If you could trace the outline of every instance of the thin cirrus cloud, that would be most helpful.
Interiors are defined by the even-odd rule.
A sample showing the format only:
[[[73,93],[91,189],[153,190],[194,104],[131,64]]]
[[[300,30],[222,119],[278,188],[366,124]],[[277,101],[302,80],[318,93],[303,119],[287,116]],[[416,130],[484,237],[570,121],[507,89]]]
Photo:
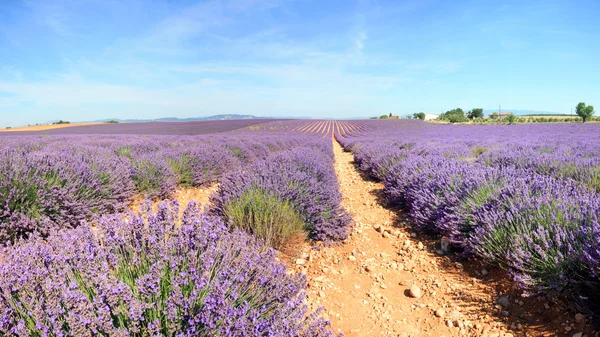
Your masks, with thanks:
[[[599,48],[583,41],[597,32],[597,26],[565,24],[558,16],[584,16],[598,6],[591,2],[574,6],[567,2],[538,3],[529,7],[518,2],[498,5],[475,2],[448,3],[433,0],[402,2],[358,0],[354,2],[336,0],[329,2],[281,0],[222,0],[181,2],[157,1],[85,1],[65,0],[43,1],[28,0],[0,6],[9,19],[0,22],[0,126],[26,124],[54,119],[87,120],[116,117],[126,118],[174,116],[186,117],[225,113],[247,113],[265,116],[364,117],[385,113],[406,114],[417,110],[434,111],[453,108],[459,105],[490,107],[500,102],[518,108],[557,111],[568,109],[573,100],[598,98],[589,88],[590,80],[599,70],[589,68],[593,61],[590,56]],[[551,75],[560,76],[561,83],[571,83],[569,92],[561,91],[565,86],[548,87],[547,77]],[[576,80],[585,71],[589,77]]]

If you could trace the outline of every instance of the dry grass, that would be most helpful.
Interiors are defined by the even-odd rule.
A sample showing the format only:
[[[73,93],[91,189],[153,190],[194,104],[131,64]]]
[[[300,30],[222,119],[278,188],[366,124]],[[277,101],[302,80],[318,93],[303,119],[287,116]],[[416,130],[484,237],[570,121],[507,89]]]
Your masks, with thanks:
[[[556,119],[566,119],[564,118],[573,119],[581,119],[581,117],[574,115],[557,116],[539,115],[533,115],[531,116],[516,116],[519,118],[537,118]]]
[[[89,125],[104,124],[97,122],[92,122],[90,123],[82,123],[60,124],[48,124],[44,125],[28,126],[18,127],[7,129],[0,129],[0,132],[12,132],[35,131],[42,131],[54,129],[70,127],[85,126]]]

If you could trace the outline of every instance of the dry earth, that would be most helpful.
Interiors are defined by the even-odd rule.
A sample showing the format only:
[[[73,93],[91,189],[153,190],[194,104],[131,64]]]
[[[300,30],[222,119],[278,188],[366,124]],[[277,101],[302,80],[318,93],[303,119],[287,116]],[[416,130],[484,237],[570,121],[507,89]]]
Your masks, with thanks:
[[[71,127],[84,126],[100,124],[104,123],[72,123],[70,124],[50,124],[46,125],[28,126],[18,127],[7,129],[0,129],[0,132],[9,132],[38,131],[42,131],[61,128]]]
[[[178,201],[180,205],[180,213],[183,214],[183,212],[187,206],[191,201],[195,201],[204,207],[208,205],[211,194],[217,190],[218,184],[213,185],[205,188],[178,188],[175,192],[174,199]],[[144,200],[143,196],[137,196],[132,203],[130,209],[136,214],[140,208],[140,205]],[[159,201],[157,200],[153,202],[153,207],[156,212]]]
[[[411,232],[406,220],[397,212],[383,207],[380,199],[382,184],[362,177],[353,162],[353,155],[346,152],[335,142],[335,167],[343,196],[343,206],[352,213],[356,224],[349,239],[340,246],[315,249],[305,246],[291,264],[298,271],[308,276],[308,302],[312,309],[324,307],[325,316],[331,320],[334,329],[348,336],[481,336],[497,337],[504,336],[598,336],[596,332],[587,329],[585,334],[577,334],[585,328],[586,321],[581,316],[561,310],[557,305],[541,302],[537,299],[522,299],[510,286],[509,280],[502,280],[503,270],[486,269],[476,261],[458,262],[449,256],[441,256],[439,241],[423,235]]]

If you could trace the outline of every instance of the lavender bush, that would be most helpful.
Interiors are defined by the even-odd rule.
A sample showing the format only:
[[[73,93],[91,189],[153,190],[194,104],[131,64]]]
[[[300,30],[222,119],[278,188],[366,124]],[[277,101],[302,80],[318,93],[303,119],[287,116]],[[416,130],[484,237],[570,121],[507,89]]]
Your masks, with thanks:
[[[185,210],[182,219],[178,218],[178,204],[160,203],[157,214],[152,213],[149,202],[138,216],[131,215],[126,220],[120,215],[102,217],[96,229],[86,226],[57,232],[45,239],[36,238],[16,244],[3,250],[0,266],[0,333],[4,335],[35,336],[157,336],[331,336],[327,323],[315,313],[309,313],[304,302],[304,275],[288,275],[283,264],[275,262],[273,250],[264,250],[259,241],[241,232],[229,232],[220,220],[199,213],[199,207],[193,203]]]
[[[0,242],[10,241],[34,231],[47,234],[51,229],[76,226],[94,214],[119,211],[125,208],[133,195],[133,185],[131,181],[131,172],[127,163],[117,158],[107,158],[101,153],[79,153],[75,151],[52,151],[24,153],[9,150],[0,153],[0,201]]]
[[[286,210],[286,217],[294,219],[296,214],[303,220],[305,228],[312,239],[329,242],[346,239],[351,218],[340,205],[341,198],[333,165],[331,143],[320,141],[311,147],[303,147],[277,154],[248,167],[242,171],[231,174],[223,179],[218,190],[211,198],[211,214],[223,217],[230,223],[236,223],[234,214],[247,214],[248,210],[238,209],[248,203],[239,203],[251,194],[260,196],[260,205],[272,207],[269,212],[280,213],[289,205],[293,208],[295,215]],[[261,231],[257,228],[251,228],[249,232],[257,234]],[[257,227],[273,227],[264,223],[259,226],[257,221]],[[280,222],[278,226],[286,225]]]

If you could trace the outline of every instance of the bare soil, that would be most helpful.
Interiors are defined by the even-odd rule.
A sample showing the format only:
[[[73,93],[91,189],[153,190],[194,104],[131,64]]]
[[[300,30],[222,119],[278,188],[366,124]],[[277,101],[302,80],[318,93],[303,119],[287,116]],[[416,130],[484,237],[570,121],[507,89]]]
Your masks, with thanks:
[[[211,194],[217,190],[218,186],[219,185],[215,184],[209,187],[199,188],[178,188],[174,194],[173,198],[179,202],[180,206],[180,213],[182,213],[191,201],[195,201],[199,203],[204,208],[208,205]],[[130,207],[131,210],[136,213],[140,208],[140,203],[144,201],[144,196],[136,196]],[[153,203],[153,207],[156,212],[158,204],[160,200],[155,200]]]

